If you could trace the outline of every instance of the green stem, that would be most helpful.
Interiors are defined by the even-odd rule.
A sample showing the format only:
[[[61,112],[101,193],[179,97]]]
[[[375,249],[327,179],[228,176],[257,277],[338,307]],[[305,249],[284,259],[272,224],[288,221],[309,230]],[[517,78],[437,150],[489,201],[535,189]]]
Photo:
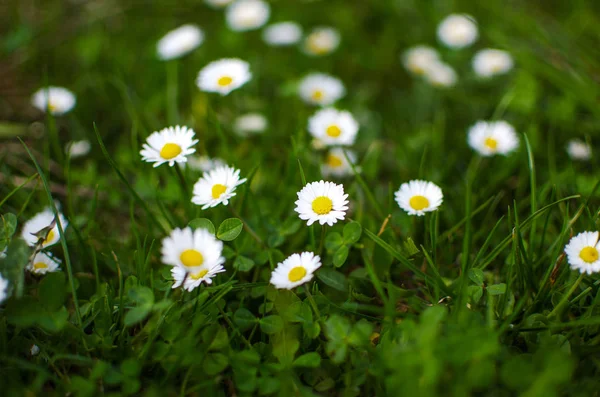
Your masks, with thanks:
[[[175,164],[175,170],[181,185],[182,190],[187,200],[188,201],[192,200],[191,199],[189,187],[187,183],[187,181],[182,171],[180,164]]]
[[[566,307],[570,297],[578,287],[582,281],[586,273],[582,273],[578,278],[573,284],[567,293],[562,298],[558,305],[554,308],[548,316],[549,319],[555,317],[559,318]]]
[[[242,221],[245,229],[258,243],[264,246],[265,245],[263,240],[258,235],[249,225],[247,221],[239,215],[239,214],[232,204],[228,206],[229,207],[231,211],[234,216]]]
[[[318,254],[320,257],[322,254],[324,245],[326,234],[326,226],[324,223],[321,228],[321,235],[319,247],[317,255]]]
[[[307,284],[304,284],[304,289],[310,304],[312,307],[314,312],[317,317],[317,321],[321,322],[321,315],[317,305],[313,297]]]
[[[170,61],[166,63],[167,71],[167,115],[169,123],[173,125],[178,123],[179,119],[178,110],[178,102],[177,98],[178,86],[178,65],[176,61]]]

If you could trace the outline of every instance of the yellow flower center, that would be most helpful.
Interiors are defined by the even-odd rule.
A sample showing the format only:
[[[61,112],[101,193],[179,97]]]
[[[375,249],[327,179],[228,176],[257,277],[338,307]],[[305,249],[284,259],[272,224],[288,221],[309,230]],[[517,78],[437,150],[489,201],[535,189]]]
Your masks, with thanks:
[[[297,266],[290,270],[289,275],[288,273],[288,278],[290,282],[296,282],[302,279],[306,274],[307,273],[305,268],[301,266]]]
[[[426,197],[419,195],[415,195],[410,199],[409,203],[412,208],[417,211],[422,210],[428,207],[429,205],[429,201]]]
[[[320,196],[316,198],[315,198],[312,203],[312,207],[313,211],[319,215],[324,215],[329,213],[332,209],[332,200],[329,198],[324,196]]]
[[[34,264],[33,267],[35,270],[39,270],[48,268],[48,265],[46,263],[42,262],[38,262]]]
[[[43,245],[46,245],[53,241],[55,237],[55,233],[53,229],[47,234],[47,235],[46,239],[43,241]]]
[[[485,139],[484,144],[485,146],[491,150],[496,150],[498,145],[498,143],[496,139],[489,137]]]
[[[202,266],[204,259],[202,254],[196,250],[192,249],[184,250],[180,255],[180,259],[183,265],[190,268],[195,267]]]
[[[340,136],[341,132],[341,129],[336,125],[330,125],[326,130],[326,134],[331,137],[336,137]]]
[[[309,36],[308,43],[308,49],[313,53],[318,55],[322,55],[328,51],[327,47],[322,45],[320,41],[320,36],[316,34]]]
[[[207,268],[202,270],[194,274],[190,274],[190,277],[195,280],[198,280],[204,277],[208,272]]]
[[[336,168],[342,166],[343,163],[341,158],[332,154],[329,154],[326,160],[327,165],[333,168]]]
[[[316,89],[318,90],[314,90],[312,94],[312,99],[316,101],[319,101],[323,99],[324,95],[323,91]]]
[[[49,111],[52,112],[54,112],[58,110],[58,106],[54,103],[51,101],[50,101],[47,106]]]
[[[588,246],[582,249],[579,255],[582,260],[587,263],[593,263],[598,260],[599,256],[598,250],[596,248]]]
[[[217,84],[222,87],[225,87],[231,84],[233,80],[231,77],[227,76],[223,76],[218,79]]]
[[[215,184],[212,188],[211,194],[213,199],[218,199],[226,190],[227,189],[225,185],[219,184]]]
[[[179,155],[182,151],[182,149],[179,145],[172,143],[166,143],[163,147],[160,152],[160,155],[163,159],[170,160],[174,158]]]

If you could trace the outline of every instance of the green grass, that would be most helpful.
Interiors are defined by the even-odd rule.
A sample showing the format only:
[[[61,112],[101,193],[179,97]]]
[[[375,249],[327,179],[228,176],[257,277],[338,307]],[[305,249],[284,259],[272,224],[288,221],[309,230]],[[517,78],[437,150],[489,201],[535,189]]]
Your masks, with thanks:
[[[0,116],[0,248],[8,247],[6,258],[0,260],[0,274],[11,281],[11,297],[0,305],[0,389],[3,395],[216,395],[348,396],[451,395],[531,396],[596,395],[599,385],[600,313],[598,276],[572,272],[562,251],[572,235],[599,227],[598,156],[587,162],[572,161],[564,149],[574,137],[597,145],[599,128],[600,10],[595,2],[417,1],[271,1],[271,21],[297,20],[306,30],[319,25],[334,25],[342,35],[341,46],[331,55],[312,59],[296,48],[272,48],[263,43],[260,32],[234,33],[227,28],[222,13],[197,0],[141,2],[136,0],[72,2],[23,0],[0,6],[1,27]],[[294,213],[296,194],[306,183],[320,180],[322,153],[314,149],[305,124],[316,109],[303,103],[294,92],[297,80],[312,71],[329,73],[343,80],[348,94],[335,105],[353,112],[361,127],[352,149],[360,159],[351,176],[338,180],[349,195],[351,212],[333,227],[307,226]],[[177,123],[196,130],[198,153],[222,158],[248,178],[228,205],[205,210],[190,203],[189,192],[201,173],[142,163],[139,151],[148,134]],[[174,228],[190,225],[213,228],[225,244],[226,272],[191,292],[172,288],[170,267],[161,263],[161,241]],[[70,226],[61,228],[61,242],[48,249],[62,260],[62,270],[39,278],[24,270],[33,251],[19,238],[22,224],[47,206],[66,215]],[[455,88],[438,89],[411,75],[401,66],[400,52],[417,44],[433,45],[460,76]],[[519,131],[520,149],[508,156],[480,157],[467,146],[466,130],[478,120],[507,120]],[[194,82],[200,68],[222,57],[238,57],[250,62],[253,79],[226,97],[200,92]],[[312,281],[289,292],[269,286],[270,272],[290,254],[309,250],[322,253],[323,265]],[[435,182],[444,190],[444,203],[438,212],[411,218],[392,199],[401,183],[420,178]],[[479,21],[480,39],[471,47],[454,52],[438,44],[434,33],[438,22],[451,12],[468,12]],[[163,34],[184,23],[197,23],[207,35],[202,46],[187,56],[167,63],[155,59],[155,43]],[[63,117],[46,116],[29,105],[31,93],[47,84],[67,87],[78,95],[75,109]],[[514,55],[514,70],[484,82],[474,76],[469,61],[482,48],[502,48]],[[243,139],[232,131],[234,117],[252,111],[263,113],[270,122],[266,132]],[[69,158],[62,149],[71,140],[89,139],[93,150],[84,158]],[[28,352],[35,343],[41,350],[35,357]]]

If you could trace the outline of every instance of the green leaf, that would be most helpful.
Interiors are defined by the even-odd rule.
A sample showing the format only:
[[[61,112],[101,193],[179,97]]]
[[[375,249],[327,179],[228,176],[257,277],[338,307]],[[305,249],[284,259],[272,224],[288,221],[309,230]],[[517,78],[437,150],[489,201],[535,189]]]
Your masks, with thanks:
[[[284,324],[283,319],[279,316],[275,315],[271,315],[263,318],[259,320],[260,327],[263,332],[267,334],[274,334],[282,330]]]
[[[345,262],[348,256],[349,252],[349,247],[346,245],[342,245],[335,253],[333,259],[333,263],[335,267],[341,267]]]
[[[5,258],[0,260],[0,273],[4,278],[8,279],[13,290],[13,295],[19,298],[23,296],[24,278],[24,270],[29,261],[29,257],[31,254],[31,249],[23,239],[13,239],[9,244]]]
[[[471,268],[473,269],[469,269],[468,274],[469,279],[475,283],[476,285],[480,286],[484,284],[484,275],[483,270],[475,268]]]
[[[154,296],[152,291],[150,288],[142,286],[136,286],[131,288],[128,292],[129,299],[133,302],[137,304],[137,306],[127,312],[124,319],[125,326],[131,326],[144,320],[148,315],[152,309],[154,302]]]
[[[52,333],[56,333],[60,331],[67,325],[68,313],[64,306],[57,311],[51,312],[44,312],[38,317],[37,321],[42,328],[48,332]]]
[[[240,255],[238,256],[237,256],[234,262],[234,268],[235,268],[240,271],[245,272],[249,271],[254,267],[255,263],[252,259],[246,257],[241,255]]]
[[[1,216],[2,224],[2,228],[0,231],[0,250],[4,249],[10,240],[12,236],[13,236],[17,226],[17,218],[13,213],[8,213]]]
[[[46,275],[40,283],[38,292],[40,301],[44,307],[50,311],[55,311],[62,307],[66,296],[66,281],[64,273],[60,272],[53,272]]]
[[[292,365],[297,367],[301,367],[318,368],[321,363],[321,358],[319,354],[315,352],[310,352],[300,356],[296,359],[294,361]]]
[[[344,240],[340,234],[336,232],[333,232],[326,235],[325,246],[327,250],[332,252],[335,251],[344,244]]]
[[[505,294],[506,290],[506,284],[502,283],[498,284],[496,284],[487,286],[486,290],[488,294],[493,295],[500,295]]]
[[[337,290],[342,291],[347,291],[347,284],[345,276],[341,273],[331,268],[321,268],[317,273],[317,278],[327,285]]]
[[[209,219],[205,218],[196,218],[189,222],[188,226],[194,229],[199,229],[199,228],[208,230],[210,233],[214,235],[216,230],[214,225]]]
[[[420,252],[416,245],[412,239],[413,238],[408,237],[403,243],[403,248],[410,258]]]
[[[345,225],[343,231],[343,236],[345,244],[354,244],[359,240],[362,233],[362,229],[361,225],[357,222],[353,221]]]
[[[250,311],[244,308],[240,308],[233,314],[233,322],[239,327],[242,332],[249,329],[256,323],[257,319]]]
[[[468,287],[468,293],[471,298],[472,298],[473,302],[478,303],[480,300],[483,294],[483,289],[481,286],[477,285],[472,285]]]
[[[224,354],[220,353],[208,353],[204,358],[202,363],[202,367],[205,373],[210,376],[213,376],[221,372],[226,369],[229,364],[228,357]]]
[[[347,337],[350,333],[352,328],[348,319],[338,315],[333,315],[325,322],[325,331],[329,340],[326,346],[326,350],[334,363],[339,364],[343,362],[346,356],[347,350]]]
[[[236,218],[229,218],[222,222],[218,229],[217,238],[224,241],[231,241],[238,237],[241,232],[243,228],[243,223],[240,219]]]

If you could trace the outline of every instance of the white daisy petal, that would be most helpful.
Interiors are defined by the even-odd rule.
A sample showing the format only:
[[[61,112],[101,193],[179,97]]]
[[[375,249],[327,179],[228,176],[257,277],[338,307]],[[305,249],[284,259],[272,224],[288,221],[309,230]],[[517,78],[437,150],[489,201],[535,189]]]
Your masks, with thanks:
[[[34,93],[31,101],[33,106],[44,112],[48,111],[53,115],[62,115],[73,109],[76,103],[76,98],[74,94],[66,88],[60,87],[52,87],[43,88]]]
[[[464,14],[451,14],[444,19],[438,26],[437,31],[438,38],[442,43],[448,47],[458,49],[469,46],[477,40],[478,36],[478,29],[475,20],[471,16]]]
[[[27,266],[26,269],[32,273],[38,275],[42,275],[51,272],[60,271],[59,267],[61,262],[59,259],[52,256],[43,252],[38,252],[32,260]]]
[[[282,22],[280,23],[272,24],[265,28],[263,32],[263,40],[268,44],[275,47],[288,46],[296,44],[301,39],[302,33],[302,29],[296,22]]]
[[[8,298],[8,289],[9,283],[7,279],[3,278],[1,274],[0,275],[0,304],[5,300]]]
[[[158,57],[162,60],[169,60],[179,58],[189,53],[200,46],[204,40],[204,33],[197,25],[186,24],[169,32],[158,41],[157,46],[157,51]]]
[[[473,57],[472,65],[475,72],[479,77],[488,78],[497,75],[506,73],[513,68],[514,62],[511,56],[508,52],[496,49],[485,49],[480,51]]]
[[[303,45],[303,49],[306,54],[314,56],[319,56],[326,55],[334,51],[339,46],[340,40],[340,34],[336,29],[329,27],[321,26],[323,27],[317,27],[312,30],[306,38]]]
[[[154,168],[166,163],[172,166],[176,163],[185,163],[189,155],[196,151],[192,148],[199,140],[194,140],[195,132],[187,127],[183,126],[167,127],[160,131],[152,133],[147,139],[147,141],[140,152],[143,161],[150,162],[154,162]]]
[[[591,274],[600,271],[600,250],[599,233],[597,232],[583,232],[573,237],[565,247],[565,251],[569,263],[572,269],[577,270],[583,273]]]
[[[439,56],[436,50],[428,46],[418,45],[405,51],[402,55],[402,61],[406,69],[410,72],[417,75],[425,75],[428,69],[435,63],[439,62]]]
[[[328,106],[331,105],[340,99],[345,95],[345,88],[342,82],[336,78],[325,74],[315,73],[307,76],[300,82],[298,90],[299,95],[303,101],[309,104],[324,106]]]
[[[320,257],[311,252],[304,252],[300,254],[293,254],[276,266],[271,275],[270,283],[279,289],[292,289],[309,281],[313,278],[313,274],[321,265]]]
[[[226,14],[226,20],[228,25],[231,30],[240,32],[258,29],[268,21],[270,14],[270,7],[268,3],[260,0],[238,0],[227,7]]]
[[[21,237],[26,241],[29,246],[35,246],[37,243],[40,237],[36,237],[36,234],[45,228],[49,227],[53,222],[55,218],[53,212],[50,208],[46,208],[45,210],[39,213],[24,223],[21,234]],[[46,238],[42,244],[41,248],[45,248],[59,242],[60,236],[58,226],[56,223],[53,228],[48,233]],[[58,213],[59,218],[63,231],[67,230],[68,222],[61,213]]]
[[[321,166],[321,171],[324,176],[345,177],[353,174],[351,163],[347,159],[342,148],[332,148],[327,154]],[[346,153],[352,164],[356,164],[356,156],[353,151],[345,150]]]
[[[468,144],[482,156],[491,156],[495,154],[506,155],[516,150],[519,145],[519,140],[514,127],[505,121],[497,121],[493,122],[479,121],[468,130]]]
[[[436,185],[431,182],[420,180],[412,180],[407,183],[403,183],[395,194],[395,199],[401,209],[405,211],[410,215],[422,216],[427,212],[431,212],[437,210],[442,203],[443,199],[443,194],[441,189]]]
[[[224,96],[248,82],[252,76],[248,62],[234,58],[226,58],[212,62],[207,65],[199,72],[196,83],[200,90],[207,92],[213,92],[218,93]]]
[[[68,143],[65,147],[65,152],[69,154],[72,159],[85,156],[89,153],[91,149],[91,145],[89,141],[85,140],[79,141],[73,141]]]
[[[235,191],[238,186],[244,183],[246,179],[240,179],[239,175],[240,171],[234,168],[227,166],[222,166],[205,173],[194,185],[193,192],[192,202],[197,205],[202,205],[202,209],[214,207],[220,204],[227,205],[230,198],[236,195]]]
[[[256,134],[264,132],[268,125],[268,121],[265,116],[259,113],[250,113],[239,116],[235,119],[233,129],[239,136],[247,136],[250,134]]]
[[[572,139],[574,140],[569,141],[567,147],[567,152],[570,158],[574,160],[585,161],[589,160],[592,156],[592,149],[590,145],[583,141],[576,139]]]
[[[320,181],[307,184],[301,191],[297,193],[298,199],[295,203],[296,206],[295,211],[299,214],[299,218],[307,221],[307,225],[309,226],[318,221],[322,225],[327,224],[331,226],[339,220],[344,220],[348,205],[347,194],[344,194],[343,185],[337,185],[332,182],[326,182],[322,180]]]
[[[198,171],[207,172],[219,167],[226,166],[226,162],[219,158],[211,158],[207,156],[190,156],[187,161],[186,165],[192,169]]]
[[[444,88],[452,87],[457,84],[458,77],[456,73],[453,68],[449,65],[439,61],[437,61],[430,64],[425,70],[425,78],[431,85],[435,87]]]
[[[359,127],[358,123],[349,111],[339,111],[333,108],[326,108],[318,111],[309,119],[308,126],[308,130],[312,136],[320,141],[325,145],[333,146],[342,145],[346,146],[354,144]]]

